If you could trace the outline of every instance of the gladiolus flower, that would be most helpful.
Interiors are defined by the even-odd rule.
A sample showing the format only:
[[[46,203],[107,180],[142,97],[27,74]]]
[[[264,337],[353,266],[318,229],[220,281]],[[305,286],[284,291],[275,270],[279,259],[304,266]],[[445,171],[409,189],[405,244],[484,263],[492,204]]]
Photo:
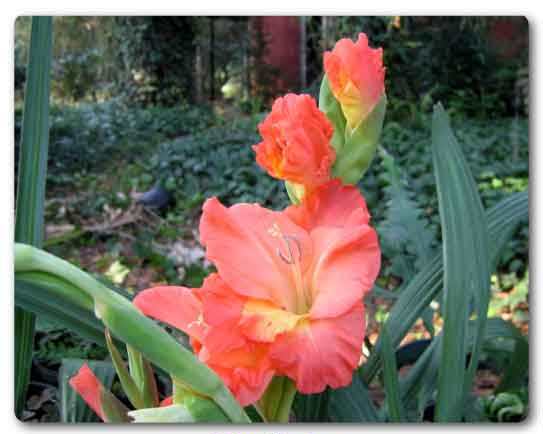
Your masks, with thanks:
[[[102,406],[102,392],[105,388],[85,362],[76,375],[72,377],[69,381],[70,386],[76,391],[93,411],[104,421],[106,420]]]
[[[263,139],[261,143],[253,146],[256,156],[257,163],[273,177],[299,184],[310,190],[324,183],[330,179],[330,168],[335,160],[335,152],[330,143],[333,132],[332,125],[325,115],[319,110],[314,99],[308,95],[287,94],[274,102],[271,113],[267,117],[259,126],[259,131]]]
[[[297,389],[303,393],[319,393],[328,385],[335,388],[348,385],[359,362],[365,327],[363,296],[372,287],[380,267],[380,251],[376,233],[369,225],[369,214],[362,196],[355,187],[342,185],[339,180],[333,180],[318,188],[298,206],[292,206],[281,212],[268,210],[255,204],[238,204],[226,209],[216,198],[206,200],[200,225],[201,239],[207,250],[206,254],[219,271],[206,279],[202,288],[192,290],[182,287],[158,287],[142,291],[134,300],[135,305],[145,314],[178,328],[188,333],[197,356],[220,376],[243,406],[259,400],[274,374],[288,376],[296,382]]]
[[[324,68],[333,94],[341,106],[349,127],[353,130],[370,114],[384,93],[384,78],[385,72],[382,59],[383,53],[381,48],[375,49],[369,48],[367,35],[360,32],[357,43],[345,38],[338,41],[333,50],[324,53]]]
[[[333,180],[317,189],[298,206],[292,206],[281,212],[267,210],[257,205],[241,204],[226,208],[216,199],[208,199],[204,205],[200,224],[201,240],[209,260],[215,264],[221,277],[231,290],[230,299],[242,297],[243,305],[235,327],[250,341],[270,344],[269,357],[278,374],[288,376],[296,382],[297,389],[303,393],[318,393],[328,385],[335,388],[351,383],[352,372],[358,365],[364,333],[364,310],[362,300],[365,293],[371,289],[380,267],[380,252],[376,232],[368,225],[370,217],[363,198],[355,187],[342,185],[339,180]],[[217,305],[214,312],[220,312],[221,308]]]
[[[70,378],[69,383],[72,388],[77,392],[91,409],[105,422],[117,423],[130,421],[127,415],[128,410],[121,401],[118,400],[111,392],[106,389],[86,363],[84,363],[79,370],[77,374]]]

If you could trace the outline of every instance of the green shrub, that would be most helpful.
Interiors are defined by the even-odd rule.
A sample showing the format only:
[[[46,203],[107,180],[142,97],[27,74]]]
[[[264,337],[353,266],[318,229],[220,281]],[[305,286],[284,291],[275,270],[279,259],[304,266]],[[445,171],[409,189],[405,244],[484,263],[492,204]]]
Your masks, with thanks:
[[[263,175],[263,171],[257,166],[251,146],[260,140],[254,121],[248,120],[221,127],[214,127],[197,134],[161,144],[157,152],[149,161],[146,168],[148,172],[152,172],[164,187],[174,193],[175,197],[182,203],[184,208],[189,209],[199,205],[205,197],[216,196],[229,205],[238,202],[259,202],[268,207],[279,208],[288,204],[288,198],[282,184],[269,177]]]
[[[528,135],[528,121],[524,119],[511,119],[505,118],[493,121],[463,120],[454,125],[455,132],[479,187],[483,205],[488,209],[512,192],[526,190],[528,185],[529,158]],[[410,210],[402,210],[403,215],[395,218],[405,223],[406,215],[419,213],[421,221],[429,223],[427,231],[432,234],[433,241],[430,245],[436,244],[440,239],[438,207],[434,176],[432,172],[431,140],[429,129],[416,123],[404,128],[393,122],[388,122],[383,132],[381,143],[394,159],[395,166],[400,170],[401,181],[405,183],[407,191],[406,202],[412,202],[415,206]],[[398,207],[398,198],[392,195],[390,176],[382,162],[379,156],[360,183],[375,223],[381,223],[387,219],[389,202]],[[501,265],[521,276],[526,269],[528,238],[528,224],[521,226],[502,254]],[[519,268],[518,259],[525,265]],[[391,231],[402,230],[396,226]],[[384,250],[384,256],[390,256]]]
[[[82,170],[98,169],[105,163],[110,162],[113,154],[127,154],[131,152],[141,152],[142,147],[148,147],[170,139],[204,129],[212,123],[213,115],[210,109],[205,107],[184,106],[168,108],[154,107],[145,109],[141,108],[128,107],[118,100],[111,100],[107,102],[91,104],[81,104],[77,106],[52,107],[50,115],[49,178],[53,182],[56,176]],[[22,117],[22,111],[18,108],[15,112],[15,125],[16,165]]]

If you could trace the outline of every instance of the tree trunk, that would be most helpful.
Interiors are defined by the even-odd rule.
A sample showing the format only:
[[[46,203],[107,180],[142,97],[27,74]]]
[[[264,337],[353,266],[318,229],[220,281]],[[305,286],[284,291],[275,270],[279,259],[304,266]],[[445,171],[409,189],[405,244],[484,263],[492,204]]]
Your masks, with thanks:
[[[307,86],[307,53],[306,30],[306,17],[301,15],[300,20],[300,88],[304,90]]]
[[[323,16],[322,19],[321,33],[322,41],[322,46],[323,50],[329,50],[333,47],[334,37],[335,17],[331,17]]]
[[[211,101],[215,100],[215,61],[214,57],[215,41],[215,37],[214,18],[210,17],[209,21],[210,41],[210,49],[209,53],[210,71],[209,81],[210,91],[210,99]]]

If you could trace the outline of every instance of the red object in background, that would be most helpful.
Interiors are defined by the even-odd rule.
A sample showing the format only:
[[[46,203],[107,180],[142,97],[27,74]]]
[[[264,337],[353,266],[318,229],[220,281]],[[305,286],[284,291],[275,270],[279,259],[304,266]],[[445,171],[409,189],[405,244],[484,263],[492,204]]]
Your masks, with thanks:
[[[275,92],[280,93],[299,90],[300,84],[300,28],[299,17],[291,16],[265,16],[263,17],[255,17],[254,19],[262,32],[267,42],[267,48],[263,60],[268,64],[277,70],[276,87]]]
[[[522,17],[498,17],[492,19],[488,34],[489,41],[491,46],[500,57],[507,59],[515,58],[522,50],[527,48],[528,40],[528,22],[526,18]]]

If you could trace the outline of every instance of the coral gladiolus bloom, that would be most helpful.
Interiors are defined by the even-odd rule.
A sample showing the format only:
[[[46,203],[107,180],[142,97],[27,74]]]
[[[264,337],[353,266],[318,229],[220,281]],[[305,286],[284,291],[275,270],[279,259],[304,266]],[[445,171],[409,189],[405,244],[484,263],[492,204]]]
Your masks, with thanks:
[[[330,143],[333,132],[333,126],[327,118],[318,108],[313,98],[308,95],[287,94],[274,102],[271,113],[267,117],[258,127],[264,141],[253,146],[256,156],[257,163],[273,177],[305,186],[309,190],[330,180],[330,168],[335,160],[335,152]]]
[[[92,410],[105,422],[105,417],[102,409],[101,392],[104,388],[103,386],[93,372],[85,362],[76,375],[69,379],[69,385],[78,393]]]
[[[369,48],[367,35],[360,33],[356,43],[349,39],[342,39],[338,41],[332,51],[324,53],[324,67],[332,91],[335,97],[339,101],[348,124],[351,129],[355,129],[376,106],[384,92],[384,80],[385,72],[382,59],[383,55],[382,48],[375,49]]]
[[[274,374],[288,376],[296,382],[297,389],[303,393],[319,393],[328,385],[335,388],[348,385],[359,362],[365,327],[363,296],[372,286],[380,268],[380,252],[376,232],[368,225],[370,217],[363,198],[357,189],[334,180],[318,188],[298,206],[292,206],[281,212],[271,211],[254,204],[238,204],[226,209],[215,197],[206,201],[200,225],[201,239],[207,250],[206,255],[216,266],[219,272],[207,278],[202,288],[192,290],[181,287],[159,287],[142,291],[133,301],[143,313],[183,330],[191,336],[192,345],[199,357],[223,379],[243,406],[258,401]]]
[[[318,188],[298,206],[291,206],[283,212],[272,211],[253,204],[238,204],[226,209],[217,199],[208,199],[204,205],[200,228],[202,242],[205,246],[208,259],[214,263],[220,275],[231,290],[229,299],[240,299],[243,303],[236,328],[250,341],[270,344],[269,357],[278,374],[288,376],[296,382],[297,389],[303,393],[318,393],[328,385],[335,388],[349,384],[359,360],[364,332],[364,310],[362,300],[365,293],[371,289],[380,267],[380,252],[376,232],[368,225],[370,217],[364,199],[355,187],[342,185],[337,179]]]

